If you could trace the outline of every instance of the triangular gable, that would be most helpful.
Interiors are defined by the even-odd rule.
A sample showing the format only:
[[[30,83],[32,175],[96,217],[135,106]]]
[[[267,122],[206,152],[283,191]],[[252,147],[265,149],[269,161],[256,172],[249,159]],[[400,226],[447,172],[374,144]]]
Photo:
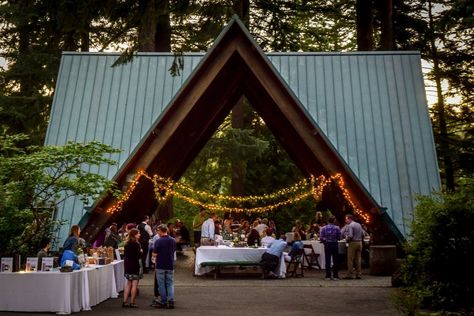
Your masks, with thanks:
[[[129,177],[139,170],[144,170],[150,174],[157,174],[177,180],[209,139],[226,116],[244,94],[252,105],[294,161],[306,175],[332,175],[338,173],[342,174],[352,199],[360,208],[371,212],[376,225],[381,225],[380,207],[363,186],[292,92],[237,18],[233,18],[218,38],[213,46],[141,142],[114,178],[121,185],[125,185]],[[90,240],[96,237],[110,219],[110,214],[103,212],[115,201],[109,196],[95,203],[82,234]],[[139,216],[153,210],[153,189],[150,183],[144,181],[139,183],[135,192],[125,204],[124,209],[134,210]],[[395,225],[391,225],[393,234],[401,237]],[[391,222],[390,217],[385,217],[386,221]]]

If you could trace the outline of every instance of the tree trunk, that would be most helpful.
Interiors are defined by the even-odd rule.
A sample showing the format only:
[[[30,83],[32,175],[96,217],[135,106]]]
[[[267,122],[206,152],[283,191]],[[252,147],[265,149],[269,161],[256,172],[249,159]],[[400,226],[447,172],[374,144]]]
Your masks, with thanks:
[[[378,8],[378,12],[381,23],[381,31],[380,46],[379,44],[381,50],[394,50],[393,35],[393,5],[392,0],[377,0]]]
[[[64,38],[64,50],[67,51],[76,51],[78,47],[78,46],[74,38],[75,32],[76,31],[69,31],[65,33]]]
[[[87,24],[84,29],[81,33],[80,35],[81,37],[81,44],[80,48],[82,52],[87,52],[89,51],[90,41],[89,30],[89,26],[88,22],[86,22]]]
[[[446,113],[441,83],[441,78],[440,74],[438,53],[435,41],[433,16],[432,13],[432,2],[429,0],[428,3],[429,25],[430,37],[430,46],[433,64],[433,72],[437,93],[437,107],[436,105],[437,118],[439,126],[439,137],[438,139],[440,155],[443,162],[444,171],[446,183],[446,189],[449,191],[455,191],[454,170],[453,163],[450,154],[449,136],[448,136],[446,120]]]
[[[233,9],[234,13],[238,15],[240,19],[248,29],[249,25],[249,0],[233,0]]]
[[[232,161],[232,168],[231,189],[232,195],[239,196],[244,196],[244,167],[241,161]],[[243,98],[241,98],[234,107],[232,111],[232,127],[236,129],[241,129],[244,127],[244,123]]]
[[[366,51],[373,50],[374,43],[373,42],[373,25],[372,4],[372,0],[356,0],[356,14],[357,36],[357,46],[359,51]]]
[[[231,189],[232,195],[237,195],[242,196],[244,193],[244,167],[240,161],[232,161],[232,170]],[[249,0],[233,0],[233,7],[234,13],[238,15],[238,16],[248,28],[249,18]],[[234,107],[232,111],[232,127],[235,128],[240,128],[240,129],[244,127],[244,117],[243,102],[244,98],[241,98]]]
[[[29,54],[30,42],[30,38],[31,30],[29,24],[30,19],[23,17],[18,24],[18,34],[19,38],[18,49],[19,56],[23,56]],[[27,78],[27,76],[21,76],[20,81],[20,91],[22,95],[29,95],[32,91],[32,84]],[[19,8],[20,14],[25,14],[25,12],[29,12],[31,3],[27,0],[25,1],[19,1]]]
[[[139,3],[141,15],[140,24],[138,30],[138,45],[139,51],[146,52],[153,52],[155,49],[155,34],[157,26],[155,0],[141,0]]]
[[[155,38],[155,51],[160,52],[171,52],[171,32],[170,17],[169,0],[158,0],[156,4],[157,21],[156,25]]]

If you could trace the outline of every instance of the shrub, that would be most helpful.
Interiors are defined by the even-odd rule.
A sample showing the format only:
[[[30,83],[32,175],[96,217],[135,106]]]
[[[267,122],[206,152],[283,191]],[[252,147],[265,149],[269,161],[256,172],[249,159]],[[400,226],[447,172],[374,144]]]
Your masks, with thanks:
[[[409,302],[413,306],[418,304],[423,308],[438,310],[464,312],[473,310],[474,304],[474,281],[471,262],[468,258],[474,249],[474,231],[472,226],[474,222],[474,179],[468,179],[463,181],[457,193],[438,194],[430,197],[420,197],[412,227],[411,234],[406,244],[406,258],[401,268],[401,276],[405,286],[404,293],[409,293],[410,299],[416,298],[417,303]]]

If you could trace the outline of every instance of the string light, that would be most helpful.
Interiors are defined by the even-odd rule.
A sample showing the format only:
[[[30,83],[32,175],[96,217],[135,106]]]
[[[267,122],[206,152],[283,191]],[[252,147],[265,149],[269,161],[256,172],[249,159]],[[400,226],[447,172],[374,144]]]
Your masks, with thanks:
[[[370,221],[370,216],[358,208],[351,198],[350,194],[345,185],[342,175],[338,174],[331,176],[332,180],[336,182],[336,183],[339,187],[340,188],[345,199],[354,211],[357,214],[367,223],[371,222]]]
[[[123,196],[113,205],[107,209],[106,213],[114,213],[122,209],[123,204],[129,199],[142,176],[149,178],[149,177],[143,170],[139,170],[130,184],[127,190]]]
[[[304,179],[289,187],[281,189],[275,192],[258,196],[230,196],[219,194],[214,194],[207,192],[194,189],[186,185],[158,175],[150,176],[144,171],[140,169],[135,176],[124,195],[113,205],[107,209],[107,213],[114,213],[122,209],[123,205],[131,196],[141,178],[145,178],[153,183],[155,196],[158,202],[164,202],[172,196],[176,197],[192,205],[198,206],[202,206],[211,211],[218,212],[234,212],[261,213],[273,211],[283,206],[290,205],[312,196],[316,201],[320,201],[325,188],[334,183],[339,187],[345,199],[354,212],[362,218],[367,223],[371,222],[368,214],[359,209],[352,199],[350,194],[345,185],[342,175],[336,174],[327,178],[323,174],[316,178],[312,174],[309,179]],[[256,204],[263,203],[266,205],[258,206],[244,207],[243,204]],[[239,206],[227,206],[225,203],[237,204]]]
[[[219,194],[212,194],[204,191],[194,190],[188,186],[184,184],[177,182],[171,185],[177,190],[186,191],[194,195],[200,196],[204,199],[210,199],[229,202],[245,203],[248,202],[253,203],[261,201],[265,201],[274,200],[287,195],[306,190],[310,183],[308,179],[304,179],[290,187],[281,189],[278,191],[269,194],[265,194],[258,196],[231,196]]]

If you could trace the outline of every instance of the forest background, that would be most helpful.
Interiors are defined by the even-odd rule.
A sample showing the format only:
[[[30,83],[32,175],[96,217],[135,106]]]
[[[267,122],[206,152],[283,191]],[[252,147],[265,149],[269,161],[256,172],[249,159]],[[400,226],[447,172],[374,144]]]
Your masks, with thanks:
[[[430,109],[443,187],[446,191],[455,191],[460,180],[472,177],[474,171],[473,62],[474,36],[473,27],[474,5],[468,0],[425,1],[421,0],[213,0],[103,0],[17,0],[13,1],[0,1],[0,54],[7,64],[0,71],[0,153],[6,170],[12,166],[5,162],[20,152],[26,153],[43,146],[62,51],[122,51],[118,63],[129,61],[135,52],[175,52],[175,63],[169,71],[180,76],[181,52],[206,51],[233,14],[238,14],[263,51],[320,51],[418,50],[422,55]],[[303,176],[249,104],[245,101],[236,107],[214,135],[180,180],[194,188],[210,192],[238,195],[260,195],[297,182]],[[308,222],[316,207],[311,201],[304,204],[290,206],[273,215],[282,223],[289,223],[298,217]],[[5,210],[19,207],[0,203],[0,229],[5,236],[22,236],[26,224],[12,225]],[[189,224],[195,209],[190,209],[180,201],[175,201],[175,215],[184,219]],[[3,189],[12,179],[12,173],[4,171],[0,178]],[[33,187],[24,187],[22,197],[30,197]],[[15,140],[12,151],[12,136]],[[28,137],[17,137],[18,133]]]
[[[40,238],[50,234],[59,224],[51,220],[54,207],[64,199],[63,190],[86,200],[114,188],[108,179],[81,171],[81,165],[114,164],[108,157],[117,150],[100,143],[74,144],[54,148],[43,145],[62,51],[119,51],[123,53],[117,63],[129,62],[135,52],[173,52],[176,60],[169,72],[179,76],[182,65],[181,53],[207,50],[234,13],[245,23],[256,42],[265,52],[306,51],[316,52],[390,50],[416,50],[421,52],[429,106],[439,163],[439,169],[445,194],[442,199],[421,200],[402,276],[407,289],[402,299],[404,307],[411,304],[409,311],[424,306],[453,310],[472,310],[472,279],[465,276],[468,266],[459,267],[459,263],[469,263],[465,258],[472,248],[473,233],[469,225],[474,214],[472,201],[474,164],[474,100],[473,96],[474,4],[471,0],[136,0],[0,0],[0,138],[0,256],[13,253],[36,254]],[[193,188],[210,192],[237,195],[260,195],[292,184],[303,178],[301,173],[245,99],[225,120],[180,180]],[[308,222],[319,205],[309,201],[283,208],[277,214],[268,214],[276,219],[279,229],[287,230],[295,218]],[[185,221],[189,227],[196,210],[180,201],[174,201],[174,214]],[[452,261],[435,264],[430,259],[448,258]]]

